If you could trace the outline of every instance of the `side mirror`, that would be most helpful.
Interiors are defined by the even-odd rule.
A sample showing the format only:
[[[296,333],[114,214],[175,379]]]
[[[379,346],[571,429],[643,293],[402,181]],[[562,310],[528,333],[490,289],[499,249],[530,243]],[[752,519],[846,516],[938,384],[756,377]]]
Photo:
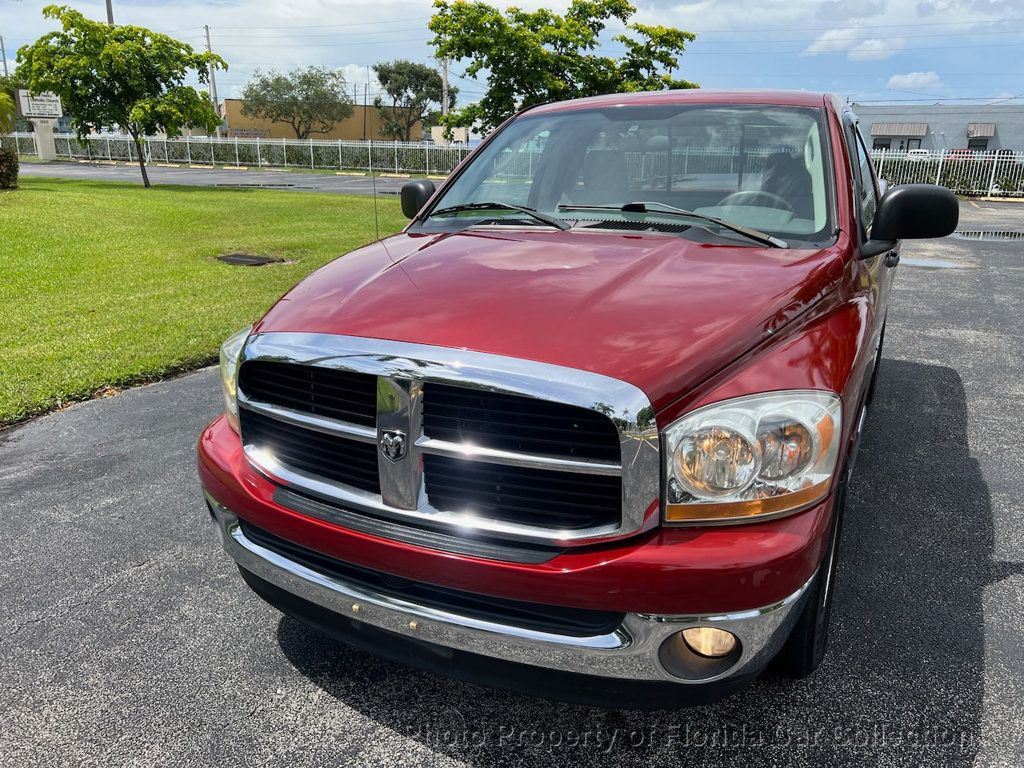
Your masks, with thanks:
[[[436,189],[432,181],[425,179],[421,179],[408,182],[402,187],[400,196],[402,211],[407,218],[413,219],[432,196]]]
[[[918,239],[943,237],[952,233],[958,224],[959,214],[959,202],[951,191],[943,187],[927,184],[914,184],[890,188],[880,199],[871,230],[871,239],[861,248],[861,258],[868,258],[891,249],[900,239]]]

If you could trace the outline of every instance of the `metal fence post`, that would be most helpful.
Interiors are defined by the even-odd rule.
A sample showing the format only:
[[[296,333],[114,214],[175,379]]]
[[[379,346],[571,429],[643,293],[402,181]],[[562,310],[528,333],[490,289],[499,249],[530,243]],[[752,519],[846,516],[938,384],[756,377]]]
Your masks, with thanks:
[[[261,151],[260,146],[260,140],[258,135],[256,138],[256,143],[257,165],[258,167],[262,167]]]
[[[429,149],[430,145],[425,143],[424,142],[425,158],[425,174],[429,176]]]
[[[879,178],[882,178],[883,173],[886,154],[884,148],[881,153],[879,164],[878,171],[877,171]]]
[[[287,158],[287,146],[286,139],[282,138],[283,157],[284,161],[284,167],[288,167]]]
[[[342,142],[339,138],[338,143],[338,158],[339,162],[338,167],[339,167],[339,171],[342,170],[343,161],[342,154]]]
[[[946,150],[944,150],[940,156],[936,176],[935,183],[937,186],[940,182],[942,170],[946,154]]]
[[[191,136],[186,136],[186,146],[187,162],[190,166],[192,163],[190,147],[191,140]]]
[[[236,135],[234,138],[235,162],[236,167],[240,165],[239,161],[238,146],[238,139]]]
[[[110,144],[110,140],[107,136],[106,141],[107,158],[108,162],[112,162],[112,158]]]
[[[309,139],[310,165],[311,169],[315,168],[314,162],[313,151],[313,141],[311,137]]]
[[[372,174],[372,139],[369,139],[367,145],[368,153],[368,157],[367,168]]]
[[[988,187],[987,196],[991,197],[993,195],[995,182],[995,177],[998,155],[993,152],[992,157],[992,168]]]
[[[213,139],[212,137],[208,137],[210,152],[210,164],[215,166],[215,160]]]

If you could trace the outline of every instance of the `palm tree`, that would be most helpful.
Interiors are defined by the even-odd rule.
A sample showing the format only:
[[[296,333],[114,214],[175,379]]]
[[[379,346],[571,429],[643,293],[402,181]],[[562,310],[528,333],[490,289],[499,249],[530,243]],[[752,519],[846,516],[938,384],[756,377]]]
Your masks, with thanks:
[[[0,134],[4,134],[11,133],[14,128],[16,116],[14,100],[9,93],[4,92],[0,92]]]

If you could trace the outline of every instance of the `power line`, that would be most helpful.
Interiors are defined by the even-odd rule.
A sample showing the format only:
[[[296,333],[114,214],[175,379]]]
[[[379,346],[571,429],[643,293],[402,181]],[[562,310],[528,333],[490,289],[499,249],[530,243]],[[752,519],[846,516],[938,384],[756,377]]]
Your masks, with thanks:
[[[366,31],[342,33],[325,33],[303,34],[296,35],[288,34],[287,38],[292,40],[303,39],[328,38],[335,39],[341,38],[364,37],[370,35],[389,35],[400,32],[422,31],[423,27],[420,25],[405,28],[374,31]],[[217,39],[231,39],[252,40],[275,39],[280,35],[219,35]]]
[[[832,25],[819,27],[811,27],[807,26],[747,29],[726,28],[714,29],[697,29],[691,30],[698,34],[723,33],[734,33],[747,31],[760,33],[769,32],[806,31],[838,31],[886,29],[901,27],[961,26],[974,25],[986,25],[991,24],[1024,21],[1024,17],[1005,17],[986,20],[938,22],[912,22],[893,24],[876,24],[841,27]],[[629,31],[627,27],[617,28],[608,27],[607,31]]]
[[[219,25],[218,29],[266,30],[293,29],[314,29],[337,28],[345,28],[365,26],[376,26],[388,24],[407,23],[414,21],[422,21],[430,19],[430,16],[424,16],[391,20],[375,21],[344,24],[325,24],[303,25],[288,26],[284,25],[264,26],[243,26]]]

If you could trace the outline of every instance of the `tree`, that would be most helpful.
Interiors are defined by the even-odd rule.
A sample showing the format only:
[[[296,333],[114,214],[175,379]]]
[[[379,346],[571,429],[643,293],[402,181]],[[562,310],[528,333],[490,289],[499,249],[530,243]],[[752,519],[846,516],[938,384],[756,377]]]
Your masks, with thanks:
[[[6,134],[12,132],[14,128],[16,117],[15,103],[10,94],[0,90],[0,134]]]
[[[384,133],[410,142],[413,127],[419,122],[424,123],[432,104],[441,105],[443,88],[441,75],[434,69],[426,65],[404,60],[376,64],[373,68],[377,78],[390,100],[387,105],[382,97],[376,97],[375,102],[382,119]],[[449,87],[449,108],[454,106],[457,96],[457,88]]]
[[[271,72],[264,74],[257,70],[245,87],[242,96],[242,115],[290,124],[298,139],[307,139],[312,132],[326,133],[353,113],[352,102],[346,92],[346,82],[341,72],[317,66],[295,69],[286,74]]]
[[[626,0],[573,0],[563,16],[546,9],[527,11],[512,7],[503,12],[483,2],[460,0],[434,0],[435,13],[429,23],[437,56],[459,61],[469,60],[465,76],[472,78],[482,71],[487,72],[487,92],[480,101],[449,113],[445,121],[450,126],[478,125],[488,131],[522,108],[546,102],[611,93],[699,87],[696,83],[671,76],[687,44],[695,39],[694,33],[663,26],[628,23],[637,9]],[[624,24],[629,32],[611,38],[626,50],[618,59],[592,53],[608,21],[616,20]]]
[[[227,69],[224,60],[212,53],[197,53],[187,44],[141,27],[127,25],[114,26],[91,20],[67,6],[50,5],[43,8],[43,15],[61,22],[62,30],[49,33],[17,51],[18,75],[32,93],[53,92],[60,97],[80,138],[97,131],[122,129],[130,135],[136,148],[144,186],[150,186],[143,155],[142,138],[162,131],[175,138],[187,127],[198,127],[212,132],[221,121],[205,92],[183,84],[190,72],[195,71],[201,84],[207,82],[210,68]]]
[[[26,88],[26,83],[15,73],[8,75],[0,75],[0,91],[8,93],[14,99],[17,90]]]

